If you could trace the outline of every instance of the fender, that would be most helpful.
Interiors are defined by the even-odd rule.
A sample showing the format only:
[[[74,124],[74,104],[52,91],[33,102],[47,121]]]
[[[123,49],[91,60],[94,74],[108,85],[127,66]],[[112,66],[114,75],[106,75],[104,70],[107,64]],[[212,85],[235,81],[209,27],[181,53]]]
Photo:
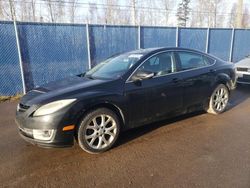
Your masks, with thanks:
[[[216,78],[215,80],[215,84],[214,88],[215,87],[220,83],[225,84],[229,90],[230,91],[234,89],[234,84],[232,80],[228,74],[224,73],[219,73]]]
[[[76,124],[81,120],[84,115],[85,114],[94,109],[104,107],[108,108],[116,113],[120,119],[122,124],[124,125],[126,124],[125,119],[126,121],[126,114],[125,107],[124,107],[119,104],[124,104],[122,95],[116,94],[112,94],[111,96],[111,93],[107,92],[91,91],[93,92],[86,92],[80,97],[80,101],[72,108],[77,109],[82,109],[79,111],[75,112],[76,120],[77,120]],[[93,96],[95,96],[95,100],[91,100]]]

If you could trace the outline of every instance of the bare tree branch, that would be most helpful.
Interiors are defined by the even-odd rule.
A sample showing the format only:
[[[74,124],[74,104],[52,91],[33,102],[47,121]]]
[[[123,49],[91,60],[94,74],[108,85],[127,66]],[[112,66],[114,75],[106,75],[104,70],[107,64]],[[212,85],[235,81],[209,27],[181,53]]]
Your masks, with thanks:
[[[12,20],[16,20],[16,15],[15,2],[12,1],[14,0],[9,0],[9,6]]]
[[[69,1],[71,4],[72,5],[67,7],[69,7],[69,11],[68,9],[70,17],[70,21],[71,23],[75,23],[75,15],[77,6],[76,5],[78,1],[79,0],[69,0]]]
[[[47,5],[50,18],[51,22],[54,23],[55,21],[55,17],[54,13],[53,9],[54,11],[53,6],[51,0],[47,0]]]

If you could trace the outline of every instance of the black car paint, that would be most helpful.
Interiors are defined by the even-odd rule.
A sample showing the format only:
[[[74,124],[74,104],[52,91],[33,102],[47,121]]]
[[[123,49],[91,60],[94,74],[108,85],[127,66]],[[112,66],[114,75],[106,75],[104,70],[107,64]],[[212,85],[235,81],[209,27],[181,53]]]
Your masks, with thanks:
[[[106,107],[116,112],[120,119],[122,124],[122,129],[125,130],[143,125],[144,124],[170,117],[183,113],[194,111],[206,107],[210,95],[218,83],[225,83],[230,90],[235,77],[233,64],[225,62],[217,58],[194,50],[177,48],[160,48],[141,50],[132,53],[138,53],[144,55],[137,63],[120,78],[115,80],[100,80],[77,76],[68,78],[63,80],[47,84],[27,93],[21,100],[20,103],[31,107],[24,112],[17,111],[16,116],[16,120],[20,128],[52,128],[57,130],[56,136],[53,140],[45,142],[34,141],[34,139],[23,136],[28,141],[45,147],[66,146],[73,145],[74,141],[74,131],[63,132],[62,128],[67,125],[78,125],[82,117],[89,111],[98,107]],[[153,55],[167,51],[187,51],[204,55],[216,60],[213,65],[192,70],[176,72],[168,75],[140,81],[132,82],[128,80],[130,76],[137,68],[140,64]],[[33,113],[41,106],[50,102],[62,99],[69,99],[76,98],[77,100],[72,104],[55,113],[46,116],[33,117]]]

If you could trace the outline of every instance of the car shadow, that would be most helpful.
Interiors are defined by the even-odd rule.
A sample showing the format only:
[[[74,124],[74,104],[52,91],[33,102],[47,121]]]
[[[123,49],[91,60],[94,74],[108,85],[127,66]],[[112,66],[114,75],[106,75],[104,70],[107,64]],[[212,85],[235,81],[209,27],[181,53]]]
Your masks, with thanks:
[[[198,112],[194,112],[186,114],[160,121],[148,124],[146,124],[140,127],[132,129],[122,132],[119,138],[115,147],[118,147],[122,145],[135,139],[153,131],[161,127],[170,125],[171,124],[175,122],[190,118],[192,118],[192,117],[206,113],[205,111],[196,111]]]
[[[230,110],[236,107],[242,103],[250,97],[250,85],[244,85],[241,84],[237,85],[237,86],[236,90],[232,92],[230,101],[229,102],[230,104],[227,110]]]

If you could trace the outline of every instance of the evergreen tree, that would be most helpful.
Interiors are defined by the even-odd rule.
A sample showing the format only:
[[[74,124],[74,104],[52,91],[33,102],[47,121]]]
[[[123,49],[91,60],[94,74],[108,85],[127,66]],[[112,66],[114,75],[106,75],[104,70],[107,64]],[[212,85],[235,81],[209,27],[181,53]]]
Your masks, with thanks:
[[[189,16],[191,11],[191,8],[189,6],[190,0],[182,0],[178,5],[177,14],[176,14],[178,22],[178,26],[186,27],[187,25],[187,21],[189,20]]]

